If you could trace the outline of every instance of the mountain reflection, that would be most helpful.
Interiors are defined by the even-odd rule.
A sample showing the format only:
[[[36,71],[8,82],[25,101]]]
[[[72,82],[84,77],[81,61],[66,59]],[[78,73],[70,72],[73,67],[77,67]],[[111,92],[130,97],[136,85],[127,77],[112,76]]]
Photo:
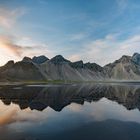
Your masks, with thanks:
[[[79,84],[75,85],[69,85],[49,86],[45,87],[41,86],[24,86],[20,87],[16,86],[2,86],[0,89],[0,98],[3,102],[6,105],[10,105],[11,103],[18,104],[21,109],[25,109],[29,107],[31,110],[35,109],[41,111],[48,107],[50,107],[56,111],[60,111],[66,106],[72,103],[75,103],[83,105],[85,101],[90,102],[94,102],[98,101],[103,98],[106,98],[112,101],[114,101],[120,104],[121,104],[129,110],[133,109],[137,109],[136,108],[140,110],[140,86],[136,86],[130,85],[132,86],[126,85],[116,85],[96,84],[98,85],[90,84]]]

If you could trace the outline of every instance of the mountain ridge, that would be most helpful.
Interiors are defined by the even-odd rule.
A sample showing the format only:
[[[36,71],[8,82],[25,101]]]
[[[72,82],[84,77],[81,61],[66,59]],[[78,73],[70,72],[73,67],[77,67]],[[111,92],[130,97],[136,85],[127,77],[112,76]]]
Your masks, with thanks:
[[[140,55],[139,53],[135,53],[131,56],[123,55],[121,58],[115,61],[104,66],[103,67],[95,63],[85,63],[81,60],[75,62],[71,62],[71,61],[66,59],[61,55],[57,55],[54,57],[50,59],[44,55],[38,56],[31,58],[25,56],[21,61],[16,62],[12,61],[13,60],[9,61],[5,65],[0,67],[0,81],[28,81],[37,80],[35,81],[42,80],[40,81],[48,80],[75,81],[90,81],[119,80],[140,80]]]

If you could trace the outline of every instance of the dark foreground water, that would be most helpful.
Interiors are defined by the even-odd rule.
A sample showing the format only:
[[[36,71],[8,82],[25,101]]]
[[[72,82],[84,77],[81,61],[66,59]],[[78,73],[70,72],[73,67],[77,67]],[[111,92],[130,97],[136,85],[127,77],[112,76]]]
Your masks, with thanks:
[[[114,84],[73,84],[69,85],[32,85],[24,86],[0,86],[0,140],[140,140],[140,85],[130,84],[122,84],[118,85]]]

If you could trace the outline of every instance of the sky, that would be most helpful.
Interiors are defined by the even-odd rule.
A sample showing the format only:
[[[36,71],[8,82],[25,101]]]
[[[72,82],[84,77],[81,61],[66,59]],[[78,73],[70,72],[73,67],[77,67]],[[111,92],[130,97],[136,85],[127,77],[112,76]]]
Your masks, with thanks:
[[[4,64],[10,60],[20,61],[24,56],[33,57],[33,56],[46,55],[49,59],[57,55],[63,55],[67,59],[74,61],[82,60],[86,63],[87,62],[94,62],[99,64],[103,66],[104,65],[114,61],[114,60],[118,59],[123,55],[132,55],[136,52],[140,52],[140,0],[0,0],[0,65]]]

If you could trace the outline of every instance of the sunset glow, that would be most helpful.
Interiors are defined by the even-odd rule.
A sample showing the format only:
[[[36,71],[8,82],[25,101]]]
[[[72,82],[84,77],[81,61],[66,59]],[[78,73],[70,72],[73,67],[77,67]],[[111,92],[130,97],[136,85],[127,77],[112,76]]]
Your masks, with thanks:
[[[85,62],[95,62],[101,65],[103,65],[111,62],[122,56],[123,54],[130,55],[136,52],[140,52],[139,42],[140,44],[140,37],[139,16],[140,4],[138,0],[134,1],[128,0],[120,0],[96,1],[92,0],[88,2],[82,0],[74,1],[75,0],[69,1],[64,0],[60,3],[55,0],[38,0],[34,1],[32,0],[24,2],[20,2],[17,0],[8,1],[6,0],[1,2],[0,11],[0,38],[7,38],[6,39],[1,39],[1,44],[0,48],[6,48],[0,52],[1,61],[0,64],[1,65],[5,63],[10,59],[15,59],[15,61],[21,60],[25,55],[31,56],[43,54],[50,58],[57,54],[61,54],[66,58],[72,61],[82,60]]]

